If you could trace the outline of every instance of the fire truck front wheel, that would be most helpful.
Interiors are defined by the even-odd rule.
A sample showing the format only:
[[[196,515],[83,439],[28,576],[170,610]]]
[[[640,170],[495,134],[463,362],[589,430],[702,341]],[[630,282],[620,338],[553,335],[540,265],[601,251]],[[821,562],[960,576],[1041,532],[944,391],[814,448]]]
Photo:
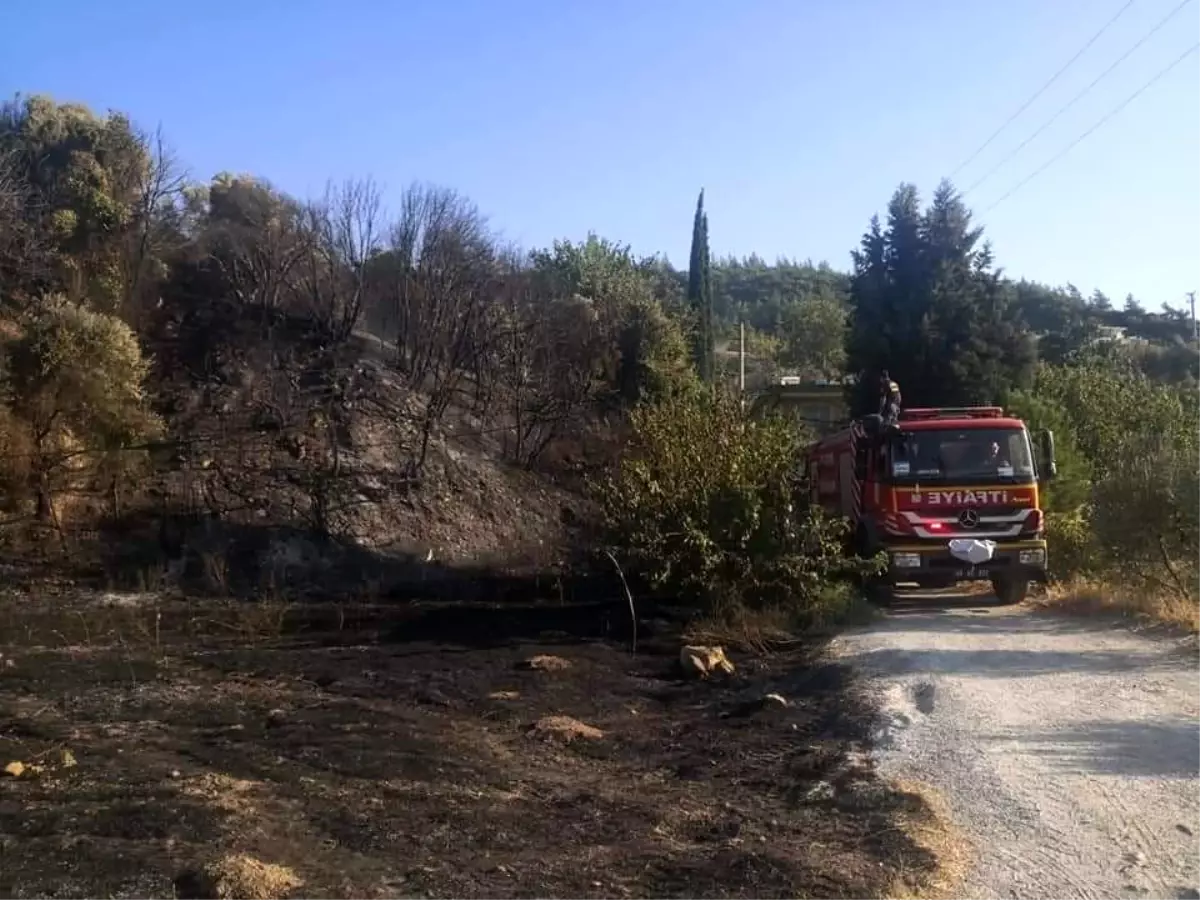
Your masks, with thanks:
[[[870,603],[883,607],[889,607],[895,599],[895,587],[884,579],[870,579],[865,586],[865,593]]]
[[[1002,604],[1015,605],[1023,602],[1028,597],[1029,581],[1025,578],[1010,576],[995,577],[992,581],[992,587],[997,597]]]

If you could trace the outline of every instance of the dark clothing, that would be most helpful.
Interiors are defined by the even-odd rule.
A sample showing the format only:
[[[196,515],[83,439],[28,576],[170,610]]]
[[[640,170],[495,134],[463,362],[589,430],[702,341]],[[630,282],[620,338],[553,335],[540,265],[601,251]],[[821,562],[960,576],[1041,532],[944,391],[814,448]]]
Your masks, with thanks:
[[[895,382],[889,380],[883,388],[880,400],[879,414],[883,419],[885,424],[898,422],[901,405],[901,395],[899,387]]]

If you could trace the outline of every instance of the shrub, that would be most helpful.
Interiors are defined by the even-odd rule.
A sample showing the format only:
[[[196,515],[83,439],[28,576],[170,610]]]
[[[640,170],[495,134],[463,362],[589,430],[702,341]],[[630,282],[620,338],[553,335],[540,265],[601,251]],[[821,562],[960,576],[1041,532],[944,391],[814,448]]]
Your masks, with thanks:
[[[1092,469],[1090,462],[1077,445],[1075,425],[1071,413],[1055,395],[1041,395],[1027,391],[1014,391],[1005,400],[1005,407],[1025,422],[1033,438],[1044,429],[1052,430],[1055,436],[1057,467],[1057,477],[1046,485],[1043,500],[1043,508],[1048,517],[1048,522],[1060,517],[1077,518],[1090,497]]]
[[[1047,531],[1055,579],[1068,581],[1082,575],[1106,586],[1107,595],[1128,597],[1127,603],[1138,604],[1138,597],[1171,595],[1173,603],[1200,604],[1200,574],[1196,568],[1200,545],[1200,477],[1197,466],[1200,444],[1195,411],[1189,409],[1179,388],[1151,380],[1120,358],[1094,357],[1069,366],[1043,366],[1034,392],[1011,397],[1011,405],[1032,427],[1052,427],[1056,430],[1061,476],[1048,491]]]
[[[1200,478],[1195,450],[1157,437],[1136,436],[1120,449],[1113,461],[1113,475],[1095,484],[1092,522],[1095,538],[1111,568],[1138,588],[1171,591],[1185,598],[1200,598],[1200,577],[1197,570],[1197,556],[1200,545]]]
[[[1067,512],[1048,512],[1046,518],[1046,534],[1050,552],[1050,570],[1055,580],[1066,579],[1081,574],[1095,571],[1098,567],[1099,555],[1092,524],[1090,508],[1083,504],[1078,509]]]
[[[0,375],[0,396],[4,410],[0,418],[0,447],[21,450],[19,461],[10,461],[5,474],[17,499],[32,494],[40,519],[54,519],[53,496],[69,487],[75,494],[103,473],[110,496],[116,496],[118,479],[139,456],[125,451],[132,445],[158,433],[162,425],[150,410],[143,386],[149,368],[132,330],[115,316],[95,312],[57,297],[47,297],[29,309],[19,327],[4,343],[4,368]]]
[[[1100,480],[1117,471],[1124,447],[1132,436],[1157,433],[1168,443],[1195,441],[1197,424],[1194,402],[1190,411],[1185,406],[1182,392],[1175,387],[1152,381],[1123,359],[1094,358],[1069,366],[1044,366],[1039,372],[1034,392],[1039,399],[1053,403],[1070,421],[1073,441],[1087,460],[1093,477]]]
[[[804,434],[782,420],[752,421],[733,397],[698,391],[638,407],[632,414],[630,443],[618,471],[598,487],[609,540],[622,554],[627,565],[661,591],[713,608],[733,604],[753,607],[784,606],[813,613],[832,596],[840,605],[842,597],[829,589],[836,580],[863,572],[869,565],[843,556],[847,525],[810,506],[800,456]]]

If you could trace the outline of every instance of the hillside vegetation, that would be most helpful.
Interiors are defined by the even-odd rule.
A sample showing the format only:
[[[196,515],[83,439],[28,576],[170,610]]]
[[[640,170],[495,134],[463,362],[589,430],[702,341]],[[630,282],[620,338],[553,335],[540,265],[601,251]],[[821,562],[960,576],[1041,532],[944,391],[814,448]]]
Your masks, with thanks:
[[[924,209],[914,187],[902,185],[866,231],[848,273],[806,263],[711,257],[703,195],[695,215],[691,274],[598,236],[527,252],[501,243],[469,200],[446,188],[414,183],[388,209],[371,179],[332,184],[318,198],[291,198],[258,175],[217,174],[207,184],[189,180],[161,136],[141,133],[126,117],[35,96],[11,101],[0,114],[0,306],[5,346],[0,431],[5,535],[104,562],[111,578],[153,580],[167,570],[257,589],[289,579],[311,583],[312,566],[329,564],[329,547],[366,549],[395,559],[545,566],[566,563],[584,530],[592,547],[602,534],[636,575],[700,597],[722,592],[717,586],[673,581],[640,560],[740,583],[739,565],[774,566],[788,528],[803,536],[836,527],[788,505],[796,493],[781,482],[804,436],[770,437],[731,404],[712,408],[708,382],[723,386],[731,374],[713,354],[737,321],[749,325],[752,354],[764,370],[825,378],[890,369],[911,401],[925,405],[1007,401],[1058,434],[1065,474],[1051,489],[1057,575],[1122,576],[1194,599],[1196,410],[1197,356],[1181,310],[1148,313],[1130,296],[1118,311],[1106,297],[1005,279],[957,193],[944,183]],[[755,495],[743,512],[731,511],[724,465]],[[654,535],[694,534],[678,559],[655,543]],[[825,581],[828,563],[806,553],[801,575]],[[1138,516],[1137,540],[1107,526]],[[695,431],[714,415],[723,424],[710,435]],[[1100,340],[1106,327],[1124,329],[1124,340]],[[733,525],[744,513],[756,524],[746,533]],[[853,405],[871,404],[869,385]]]
[[[191,178],[161,135],[142,132],[125,116],[32,95],[0,107],[0,676],[0,764],[14,802],[0,808],[0,893],[9,896],[909,896],[938,886],[940,821],[926,801],[881,781],[864,751],[876,720],[851,671],[821,656],[820,637],[859,609],[855,585],[880,562],[842,557],[846,525],[814,510],[798,455],[812,435],[782,421],[750,418],[736,394],[728,342],[744,322],[758,378],[868,376],[847,389],[856,411],[872,404],[868,383],[885,367],[920,405],[1002,402],[1057,436],[1061,475],[1047,491],[1055,597],[1099,596],[1108,605],[1194,625],[1198,608],[1197,351],[1181,316],[1005,278],[953,186],[941,184],[927,205],[903,184],[853,252],[851,269],[713,256],[720,218],[698,197],[688,271],[599,235],[528,249],[505,244],[470,200],[447,187],[415,183],[389,199],[370,178],[331,184],[318,197],[291,197],[259,173]],[[680,644],[713,638],[729,648],[733,673],[690,684],[680,673]]]

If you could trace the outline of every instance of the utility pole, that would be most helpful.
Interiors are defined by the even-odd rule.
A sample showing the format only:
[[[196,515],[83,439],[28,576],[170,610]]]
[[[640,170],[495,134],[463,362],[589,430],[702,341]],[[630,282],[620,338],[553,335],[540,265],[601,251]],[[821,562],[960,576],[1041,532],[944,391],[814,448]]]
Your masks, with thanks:
[[[746,361],[745,332],[745,325],[743,320],[739,324],[739,339],[740,343],[739,356],[739,382],[741,402],[741,406],[744,411],[745,405],[746,377],[746,371],[745,367]]]
[[[1187,295],[1190,301],[1190,310],[1193,328],[1193,340],[1196,345],[1197,349],[1200,349],[1200,329],[1197,324],[1196,305],[1196,291],[1189,291]]]

